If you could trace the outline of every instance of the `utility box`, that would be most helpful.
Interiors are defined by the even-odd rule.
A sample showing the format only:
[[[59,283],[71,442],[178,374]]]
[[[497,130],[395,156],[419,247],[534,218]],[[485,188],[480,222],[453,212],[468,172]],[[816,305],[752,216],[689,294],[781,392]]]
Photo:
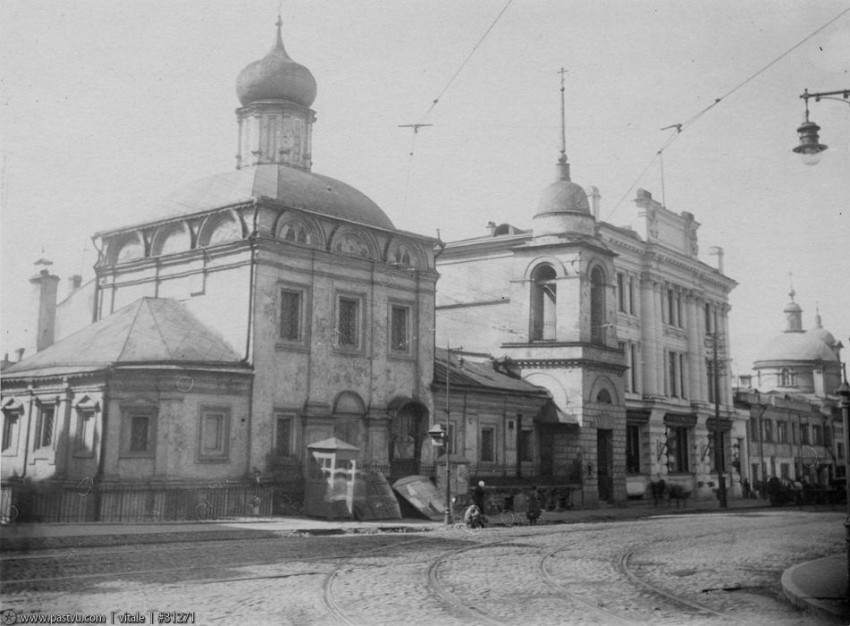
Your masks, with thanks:
[[[333,437],[308,446],[309,457],[304,502],[305,515],[330,519],[352,519],[354,514],[355,481],[359,448],[337,438]]]

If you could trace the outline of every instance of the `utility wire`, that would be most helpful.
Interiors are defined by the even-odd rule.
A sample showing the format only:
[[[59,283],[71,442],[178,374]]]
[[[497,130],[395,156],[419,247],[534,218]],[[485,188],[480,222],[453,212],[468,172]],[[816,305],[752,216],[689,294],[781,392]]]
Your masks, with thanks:
[[[674,125],[677,129],[677,133],[669,138],[655,154],[637,178],[626,191],[608,215],[606,219],[610,218],[643,177],[654,162],[684,131],[721,102],[733,94],[801,46],[829,26],[850,12],[849,7],[824,24],[767,64],[708,105],[683,123]]]
[[[487,37],[511,4],[513,0],[508,0],[494,20],[490,25],[458,68],[438,95],[433,100],[429,108],[423,116],[423,120],[427,118],[443,96],[470,60],[479,47]]]

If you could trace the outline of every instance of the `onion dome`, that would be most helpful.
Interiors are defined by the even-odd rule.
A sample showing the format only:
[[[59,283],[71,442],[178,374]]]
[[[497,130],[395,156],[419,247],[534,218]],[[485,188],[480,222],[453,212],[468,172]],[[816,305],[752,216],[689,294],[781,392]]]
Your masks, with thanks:
[[[283,100],[290,101],[305,107],[310,107],[315,99],[317,91],[316,81],[310,71],[304,66],[292,60],[286,52],[281,35],[281,21],[278,17],[276,40],[271,50],[265,57],[246,66],[237,76],[237,95],[243,107],[258,100]]]

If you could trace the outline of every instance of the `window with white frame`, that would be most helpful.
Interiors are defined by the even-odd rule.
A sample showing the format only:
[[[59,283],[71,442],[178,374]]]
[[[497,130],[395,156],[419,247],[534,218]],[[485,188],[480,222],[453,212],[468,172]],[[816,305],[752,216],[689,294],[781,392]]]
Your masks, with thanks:
[[[778,443],[788,443],[788,435],[787,422],[779,420],[777,420],[776,427],[777,425],[776,431],[777,439]]]
[[[686,355],[673,351],[667,351],[667,362],[666,375],[668,396],[686,398],[685,383],[685,374],[684,369],[685,365]]]
[[[45,448],[53,447],[56,412],[56,406],[51,404],[43,404],[39,406],[37,418],[35,436],[33,442],[33,451]]]
[[[287,342],[302,342],[304,338],[304,294],[303,290],[288,288],[282,288],[280,292],[280,313],[279,336],[280,339]]]
[[[198,455],[198,461],[226,461],[229,455],[230,423],[230,408],[224,407],[201,406],[200,415]]]
[[[410,307],[394,304],[390,306],[390,327],[389,329],[390,351],[399,354],[408,354],[410,351]]]

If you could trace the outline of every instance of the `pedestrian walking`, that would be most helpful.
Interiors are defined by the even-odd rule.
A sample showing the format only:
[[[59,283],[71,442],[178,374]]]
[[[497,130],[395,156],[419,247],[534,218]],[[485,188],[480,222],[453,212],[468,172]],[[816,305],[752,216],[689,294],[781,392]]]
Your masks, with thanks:
[[[541,508],[536,486],[533,486],[528,496],[527,510],[526,514],[530,525],[536,525],[537,521],[540,516]]]

